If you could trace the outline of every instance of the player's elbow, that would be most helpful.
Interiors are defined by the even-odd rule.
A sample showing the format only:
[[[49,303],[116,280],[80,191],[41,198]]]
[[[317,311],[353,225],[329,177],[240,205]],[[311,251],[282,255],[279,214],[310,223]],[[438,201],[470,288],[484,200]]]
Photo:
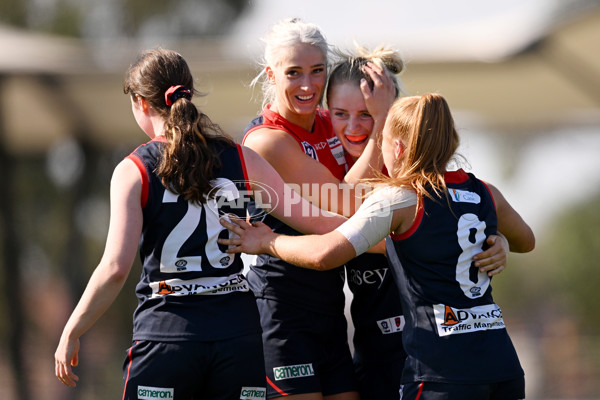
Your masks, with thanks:
[[[523,238],[513,245],[512,244],[510,250],[514,252],[520,253],[524,253],[531,252],[535,247],[535,237],[531,229]]]
[[[522,247],[521,251],[522,253],[531,252],[535,247],[535,236],[534,238],[533,234],[526,244]]]
[[[309,264],[309,268],[320,271],[325,271],[333,269],[341,265],[333,254],[325,249],[321,249],[313,251],[311,256]]]
[[[100,269],[106,278],[113,283],[117,285],[123,284],[127,280],[131,267],[130,263],[124,262],[120,260],[102,260],[99,266]]]
[[[319,263],[315,264],[315,269],[321,271],[327,271],[335,268],[340,266],[338,264],[329,260],[321,260]]]

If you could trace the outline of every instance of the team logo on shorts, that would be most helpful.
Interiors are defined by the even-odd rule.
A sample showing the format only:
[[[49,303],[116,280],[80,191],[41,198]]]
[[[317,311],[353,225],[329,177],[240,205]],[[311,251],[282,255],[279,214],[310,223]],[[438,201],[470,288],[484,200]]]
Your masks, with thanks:
[[[293,378],[299,378],[303,377],[314,376],[314,372],[313,368],[312,363],[304,364],[288,366],[285,366],[273,368],[274,376],[275,380],[281,380]]]
[[[383,334],[389,334],[398,332],[402,332],[405,325],[405,319],[403,315],[397,316],[382,320],[377,321],[377,324]]]

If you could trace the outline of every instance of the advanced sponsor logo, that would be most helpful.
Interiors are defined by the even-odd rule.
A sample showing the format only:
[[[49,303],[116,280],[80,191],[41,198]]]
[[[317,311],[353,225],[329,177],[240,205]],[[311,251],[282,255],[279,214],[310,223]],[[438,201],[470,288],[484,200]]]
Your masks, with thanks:
[[[149,285],[152,290],[152,297],[157,297],[169,295],[174,296],[205,295],[217,295],[226,294],[234,292],[245,292],[249,291],[249,287],[245,278],[242,274],[235,274],[225,277],[207,277],[189,280],[173,279],[156,282],[151,282]]]
[[[448,189],[449,193],[451,197],[454,202],[461,202],[479,204],[481,200],[480,196],[476,193],[468,191],[455,189]]]
[[[403,315],[399,315],[401,316],[397,316],[377,321],[377,324],[383,334],[388,334],[397,333],[402,331],[405,325],[405,319]]]
[[[137,393],[137,398],[143,400],[149,400],[170,399],[174,399],[174,388],[165,388],[145,386],[138,386]]]
[[[460,309],[445,305],[437,304],[433,306],[436,324],[439,336],[443,336],[496,329],[505,329],[505,325],[502,316],[502,311],[498,305],[492,304],[465,309]]]
[[[158,289],[157,294],[162,296],[172,294],[173,292],[173,290],[171,286],[169,285],[164,281],[160,281],[158,284]]]
[[[314,372],[313,368],[312,363],[304,364],[288,366],[285,366],[273,368],[274,376],[275,380],[281,380],[293,378],[299,378],[311,376],[314,376]]]
[[[265,400],[266,398],[266,388],[264,387],[242,387],[242,389],[240,395],[240,400]]]

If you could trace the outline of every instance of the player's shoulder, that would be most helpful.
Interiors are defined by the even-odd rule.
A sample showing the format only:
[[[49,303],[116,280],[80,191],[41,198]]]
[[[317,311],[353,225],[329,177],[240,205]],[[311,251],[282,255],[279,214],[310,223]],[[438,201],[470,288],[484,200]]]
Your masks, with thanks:
[[[388,201],[392,203],[404,202],[414,200],[416,201],[417,196],[415,191],[413,189],[394,185],[381,184],[375,186],[369,197],[373,201]]]
[[[298,146],[296,141],[289,133],[282,129],[271,127],[262,127],[254,130],[245,136],[243,144],[248,147],[253,149],[261,154],[261,150],[270,150],[284,152],[286,148],[291,147],[295,148]]]

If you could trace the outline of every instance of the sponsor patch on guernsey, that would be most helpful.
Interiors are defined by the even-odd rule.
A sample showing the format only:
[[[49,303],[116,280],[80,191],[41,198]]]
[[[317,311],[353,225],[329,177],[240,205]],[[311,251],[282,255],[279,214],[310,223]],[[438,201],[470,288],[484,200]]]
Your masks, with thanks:
[[[436,303],[433,307],[437,329],[439,336],[468,333],[497,329],[505,329],[505,325],[502,316],[502,311],[498,305],[492,304],[465,309],[460,309]]]
[[[172,388],[151,387],[147,386],[138,386],[137,393],[137,398],[143,400],[149,400],[170,399],[174,399],[174,389]]]
[[[397,316],[377,321],[377,324],[383,334],[389,334],[393,333],[402,332],[403,328],[404,328],[405,322],[404,316],[400,315],[401,316]]]
[[[468,191],[455,189],[448,189],[449,193],[451,197],[454,202],[459,202],[479,204],[481,200],[480,196],[476,193]]]
[[[305,153],[306,154],[312,158],[318,161],[318,157],[316,149],[309,143],[306,141],[302,141],[301,144]]]
[[[264,387],[242,387],[240,395],[240,400],[265,400],[266,398],[266,388]]]
[[[336,137],[338,136],[327,139],[330,149],[338,164],[338,165],[342,165],[346,163],[346,161],[342,144],[338,137]]]
[[[275,380],[281,380],[293,378],[299,378],[311,376],[314,376],[314,372],[313,368],[312,363],[307,364],[302,364],[298,365],[286,366],[277,367],[273,368],[274,376]]]
[[[249,287],[245,278],[242,274],[237,273],[232,275],[223,277],[206,277],[189,280],[173,279],[156,282],[151,282],[149,285],[152,290],[152,297],[169,296],[209,295],[221,295],[236,292],[245,292],[249,291]]]

